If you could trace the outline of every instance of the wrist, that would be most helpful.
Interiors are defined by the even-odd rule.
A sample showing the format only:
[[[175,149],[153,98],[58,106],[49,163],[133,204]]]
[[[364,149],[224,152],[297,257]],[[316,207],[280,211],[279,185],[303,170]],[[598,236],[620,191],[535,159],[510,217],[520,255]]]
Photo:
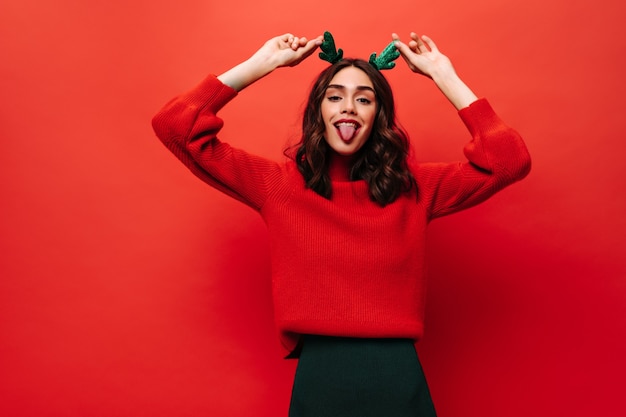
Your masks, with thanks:
[[[249,68],[250,73],[253,73],[262,76],[269,74],[279,66],[275,59],[275,56],[272,54],[267,54],[261,50],[258,51],[247,60],[243,63]]]
[[[255,54],[247,60],[241,63],[219,76],[218,79],[227,85],[238,91],[240,91],[251,84],[262,78],[274,70],[276,67],[270,60],[259,55]]]
[[[451,103],[454,105],[457,110],[467,107],[478,98],[473,92],[460,78],[453,69],[452,70],[431,75],[433,80],[437,86]]]
[[[436,70],[431,72],[430,76],[437,86],[441,88],[443,86],[457,84],[461,81],[454,68],[450,67]]]

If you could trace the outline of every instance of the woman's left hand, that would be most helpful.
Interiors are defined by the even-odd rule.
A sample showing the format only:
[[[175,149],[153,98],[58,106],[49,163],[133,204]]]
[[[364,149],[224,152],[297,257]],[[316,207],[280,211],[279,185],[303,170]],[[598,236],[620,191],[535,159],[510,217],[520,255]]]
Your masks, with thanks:
[[[408,44],[403,43],[397,34],[391,34],[397,49],[407,64],[411,71],[424,75],[432,79],[443,93],[458,110],[468,106],[478,98],[472,91],[458,76],[449,58],[440,52],[434,42],[427,36],[420,37],[413,31],[410,35],[411,39]]]
[[[400,54],[406,62],[411,71],[433,78],[437,75],[453,74],[455,71],[450,60],[443,54],[438,49],[433,40],[424,35],[420,37],[413,31],[410,35],[411,40],[406,44],[400,40],[400,38],[396,33],[392,33],[392,37]]]

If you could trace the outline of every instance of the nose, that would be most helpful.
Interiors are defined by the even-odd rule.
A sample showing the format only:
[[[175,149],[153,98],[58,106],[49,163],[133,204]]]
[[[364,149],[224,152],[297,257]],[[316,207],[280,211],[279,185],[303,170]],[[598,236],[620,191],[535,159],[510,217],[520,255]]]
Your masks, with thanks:
[[[341,112],[343,113],[352,114],[356,114],[356,108],[352,100],[347,99],[342,101],[343,106]]]

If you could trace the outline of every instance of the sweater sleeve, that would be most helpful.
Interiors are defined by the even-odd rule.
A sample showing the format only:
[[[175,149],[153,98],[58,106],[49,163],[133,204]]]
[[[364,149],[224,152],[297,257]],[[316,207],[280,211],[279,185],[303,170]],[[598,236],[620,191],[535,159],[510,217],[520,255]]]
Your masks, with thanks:
[[[257,210],[262,208],[271,187],[281,176],[281,169],[278,163],[245,152],[220,141],[216,136],[223,126],[223,121],[215,115],[222,107],[237,95],[236,91],[220,82],[215,76],[211,75],[192,90],[171,100],[153,117],[152,124],[158,138],[200,179],[217,189]]]
[[[453,213],[478,204],[505,187],[524,178],[530,172],[531,162],[527,148],[518,132],[504,124],[485,99],[479,99],[467,107],[459,111],[459,115],[471,134],[472,139],[463,150],[468,161],[448,164],[436,163],[419,165],[417,170],[418,190],[429,202],[429,214],[431,219]]]

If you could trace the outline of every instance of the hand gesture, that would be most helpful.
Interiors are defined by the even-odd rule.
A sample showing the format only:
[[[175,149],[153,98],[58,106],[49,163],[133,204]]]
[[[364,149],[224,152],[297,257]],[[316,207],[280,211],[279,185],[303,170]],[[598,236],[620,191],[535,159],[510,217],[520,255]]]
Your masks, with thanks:
[[[476,95],[458,76],[450,60],[440,52],[434,42],[427,36],[418,37],[413,31],[410,35],[411,39],[408,44],[401,42],[398,35],[394,33],[392,36],[398,50],[410,69],[414,72],[424,75],[432,79],[439,88],[455,107],[459,110],[468,106],[477,99]]]
[[[420,37],[413,31],[410,35],[411,40],[406,44],[402,42],[397,34],[393,32],[392,37],[398,50],[410,69],[414,72],[424,75],[430,78],[438,74],[454,73],[454,69],[450,60],[440,52],[434,42],[427,36]]]
[[[264,58],[273,63],[275,67],[295,66],[312,54],[316,48],[320,46],[322,42],[322,36],[309,40],[305,37],[297,37],[289,33],[268,40],[263,46],[255,55],[259,55]]]
[[[247,60],[225,72],[218,77],[223,83],[238,91],[255,82],[270,73],[278,67],[291,66],[297,65],[314,52],[316,48],[320,46],[322,42],[322,35],[309,41],[304,37],[296,37],[289,33],[269,39],[264,45]]]

